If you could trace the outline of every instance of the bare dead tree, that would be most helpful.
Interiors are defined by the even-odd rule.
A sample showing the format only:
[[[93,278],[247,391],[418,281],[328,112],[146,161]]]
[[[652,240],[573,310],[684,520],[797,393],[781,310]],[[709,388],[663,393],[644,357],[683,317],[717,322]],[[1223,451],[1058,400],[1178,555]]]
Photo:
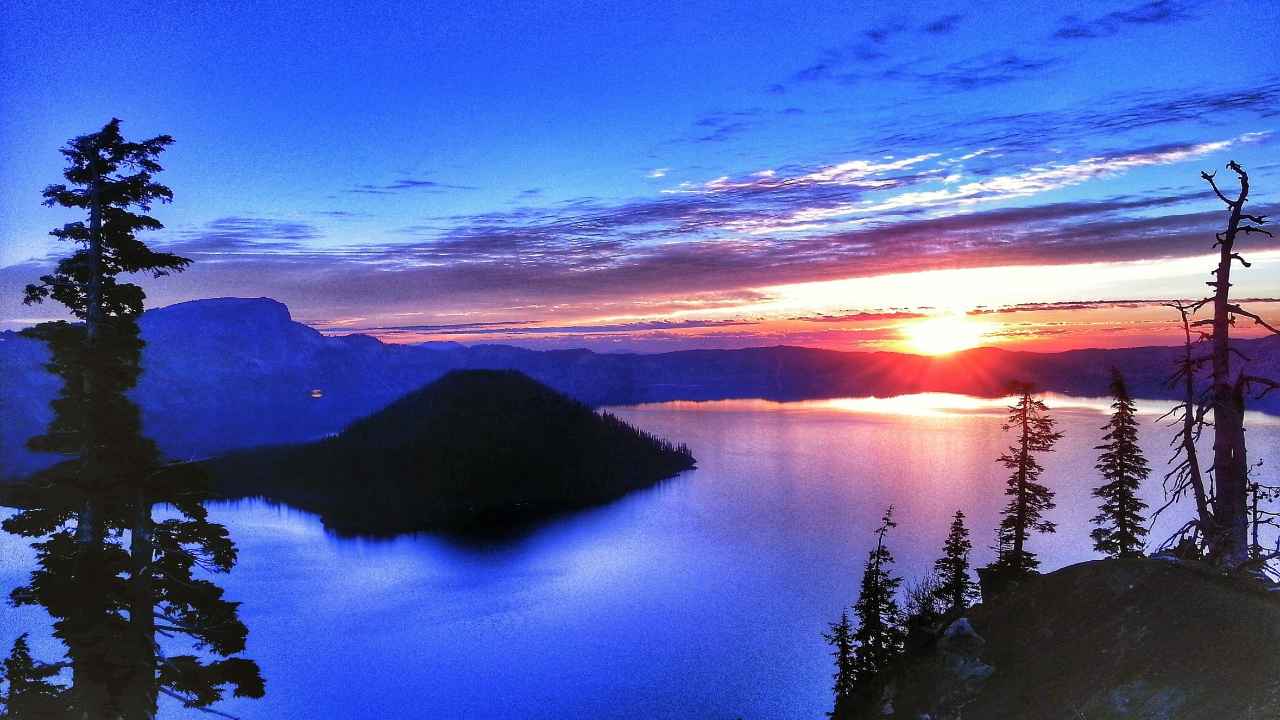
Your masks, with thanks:
[[[1265,217],[1244,212],[1250,189],[1248,174],[1233,160],[1225,166],[1236,174],[1241,188],[1235,199],[1228,198],[1216,185],[1214,173],[1201,173],[1219,199],[1228,206],[1229,216],[1226,229],[1216,235],[1215,249],[1219,249],[1219,262],[1209,286],[1214,288],[1214,295],[1191,305],[1192,311],[1211,305],[1213,317],[1189,323],[1189,327],[1206,327],[1211,349],[1207,359],[1211,367],[1209,397],[1213,420],[1214,437],[1212,473],[1215,490],[1212,502],[1213,526],[1204,528],[1210,559],[1221,566],[1237,568],[1249,561],[1249,472],[1244,423],[1245,397],[1251,389],[1261,389],[1260,396],[1280,386],[1279,381],[1250,375],[1233,366],[1232,352],[1229,334],[1238,317],[1248,318],[1271,333],[1280,334],[1277,329],[1230,299],[1232,261],[1239,261],[1245,268],[1251,265],[1234,250],[1239,235],[1263,234],[1270,237],[1272,233],[1260,227],[1267,222]]]
[[[1251,533],[1249,553],[1253,559],[1260,559],[1269,556],[1274,557],[1274,551],[1270,553],[1261,545],[1260,530],[1263,526],[1274,528],[1280,527],[1280,512],[1267,509],[1263,503],[1280,499],[1280,486],[1265,485],[1258,481],[1251,481],[1248,486],[1249,496],[1250,529]],[[1250,469],[1255,470],[1261,467],[1262,462],[1260,461]],[[1276,549],[1280,549],[1279,541]]]
[[[1190,321],[1193,304],[1181,300],[1162,304],[1178,311],[1184,333],[1184,354],[1176,363],[1176,370],[1169,380],[1167,385],[1182,391],[1181,402],[1159,419],[1170,418],[1179,429],[1171,443],[1175,451],[1169,463],[1175,465],[1165,476],[1164,487],[1166,503],[1152,515],[1152,522],[1168,508],[1190,493],[1196,503],[1196,517],[1165,543],[1164,547],[1172,547],[1189,536],[1200,546],[1205,538],[1215,534],[1215,524],[1212,509],[1212,489],[1206,483],[1199,460],[1196,445],[1204,425],[1209,406],[1196,390],[1197,373],[1208,356],[1198,358],[1195,354],[1196,343],[1207,338],[1203,332],[1194,341]]]

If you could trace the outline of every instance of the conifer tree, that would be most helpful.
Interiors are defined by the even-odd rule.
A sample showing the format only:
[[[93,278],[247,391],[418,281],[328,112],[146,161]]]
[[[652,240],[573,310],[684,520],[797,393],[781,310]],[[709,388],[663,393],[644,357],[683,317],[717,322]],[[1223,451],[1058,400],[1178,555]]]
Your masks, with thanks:
[[[221,589],[192,570],[228,572],[235,563],[235,549],[222,526],[209,522],[200,501],[207,494],[203,469],[186,463],[164,463],[154,442],[142,435],[140,410],[124,394],[137,383],[142,346],[137,323],[145,296],[139,286],[115,281],[118,274],[147,271],[157,276],[184,269],[190,260],[152,251],[134,237],[138,230],[161,228],[159,221],[132,211],[172,197],[169,189],[151,179],[161,168],[154,158],[172,141],[165,135],[140,143],[125,142],[114,119],[99,132],[73,139],[62,152],[70,161],[64,175],[76,189],[54,184],[45,191],[46,204],[85,209],[89,221],[69,223],[51,234],[83,245],[38,284],[26,287],[26,303],[52,297],[85,323],[46,322],[21,333],[47,343],[53,359],[47,368],[63,380],[49,431],[28,441],[30,449],[63,454],[67,459],[39,472],[12,491],[22,511],[2,522],[4,531],[34,539],[38,565],[28,585],[11,593],[15,605],[41,605],[53,619],[53,635],[65,644],[72,684],[63,694],[68,718],[154,718],[160,693],[180,699],[188,707],[204,708],[221,698],[224,686],[234,686],[236,696],[262,697],[264,684],[254,661],[231,656],[243,651],[247,628],[237,619],[237,603],[224,600]],[[222,657],[213,661],[199,655],[170,655],[173,643],[157,644],[156,635],[189,637],[200,651]],[[156,522],[153,510],[168,504],[167,518]]]
[[[895,561],[883,541],[889,529],[898,526],[892,519],[892,505],[883,516],[882,525],[875,531],[877,540],[876,547],[869,554],[862,579],[859,597],[854,607],[860,626],[854,634],[853,672],[857,681],[869,680],[889,666],[901,652],[905,635],[896,593],[902,579],[893,575],[889,568]]]
[[[835,699],[835,707],[839,708],[851,698],[855,690],[854,651],[853,629],[849,619],[847,609],[844,609],[839,622],[830,623],[830,634],[824,633],[823,637],[834,647],[833,653],[837,670],[832,676],[835,681],[833,688]]]
[[[7,691],[0,696],[0,720],[55,720],[66,716],[67,709],[63,696],[66,688],[48,680],[57,676],[61,668],[57,665],[44,665],[33,660],[26,639],[27,635],[23,634],[16,639],[9,656],[1,663],[3,670],[0,674],[0,679],[7,682]]]
[[[1047,415],[1047,408],[1041,400],[1033,397],[1034,387],[1031,383],[1012,382],[1007,389],[1019,399],[1009,409],[1008,422],[1002,426],[1003,431],[1016,430],[1019,440],[997,459],[1011,472],[1005,494],[1012,497],[1003,512],[1003,519],[997,530],[997,559],[992,567],[1014,574],[1035,572],[1040,561],[1024,547],[1030,532],[1053,533],[1057,526],[1043,519],[1043,513],[1054,507],[1054,493],[1038,481],[1043,469],[1036,458],[1036,453],[1053,451],[1053,446],[1063,435],[1053,430],[1055,421]]]
[[[1113,367],[1110,388],[1114,400],[1112,407],[1114,411],[1110,421],[1103,429],[1108,431],[1104,438],[1105,443],[1095,448],[1103,451],[1096,467],[1108,482],[1093,491],[1093,495],[1101,499],[1100,512],[1092,521],[1100,527],[1091,532],[1096,550],[1109,556],[1122,558],[1141,557],[1147,532],[1142,513],[1148,506],[1136,496],[1140,486],[1150,473],[1147,461],[1137,443],[1138,429],[1135,404],[1119,371]]]
[[[41,284],[26,286],[24,303],[38,303],[51,296],[84,322],[90,345],[98,341],[105,329],[104,324],[114,317],[139,317],[145,295],[137,285],[116,283],[115,277],[122,273],[148,272],[157,277],[189,267],[191,260],[172,254],[153,251],[135,237],[139,231],[163,229],[163,225],[153,217],[132,210],[149,211],[153,202],[171,202],[172,190],[153,181],[153,175],[162,170],[155,158],[174,140],[165,134],[139,143],[124,141],[116,118],[98,132],[74,138],[60,151],[69,163],[63,174],[72,187],[62,184],[49,185],[43,192],[44,205],[83,209],[88,220],[69,223],[49,233],[55,237],[81,244],[81,248],[59,262],[54,273],[41,277]]]
[[[972,546],[968,538],[969,532],[964,523],[965,516],[959,509],[955,514],[948,535],[944,544],[944,556],[935,561],[934,567],[939,583],[934,595],[948,607],[954,609],[964,609],[977,595],[977,591],[969,574],[969,554]]]

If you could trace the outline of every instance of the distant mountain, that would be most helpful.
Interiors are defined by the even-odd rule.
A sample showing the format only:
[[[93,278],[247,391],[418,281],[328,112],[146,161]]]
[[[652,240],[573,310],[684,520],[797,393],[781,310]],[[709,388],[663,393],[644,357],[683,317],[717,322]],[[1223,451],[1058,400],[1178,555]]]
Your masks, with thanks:
[[[597,414],[588,406],[555,391],[516,370],[456,370],[350,426],[335,436],[309,443],[252,449],[209,460],[217,492],[230,497],[264,497],[319,514],[325,526],[343,533],[381,535],[432,529],[488,530],[493,524],[526,520],[605,503],[694,466],[690,451],[639,431],[609,414]]]
[[[188,459],[259,445],[309,441],[329,435],[454,369],[516,369],[589,405],[756,397],[780,401],[836,397],[883,396],[929,391],[995,396],[1010,379],[1029,380],[1042,389],[1082,396],[1105,396],[1110,366],[1121,368],[1135,397],[1169,399],[1175,394],[1162,386],[1180,349],[1165,347],[1032,353],[983,348],[935,358],[887,352],[843,352],[786,346],[737,350],[695,350],[648,355],[595,353],[587,350],[535,351],[494,344],[468,347],[445,343],[428,346],[386,345],[369,336],[328,337],[291,319],[287,307],[273,300],[224,298],[188,302],[149,311],[141,318],[144,374],[131,397],[142,407],[145,430],[170,457]],[[56,394],[59,382],[40,367],[49,357],[41,344],[5,331],[0,338],[0,477],[15,477],[52,461],[22,449],[25,439],[41,431],[52,416],[47,403]],[[1280,336],[1236,343],[1260,375],[1280,376]],[[1280,392],[1250,407],[1280,413]]]

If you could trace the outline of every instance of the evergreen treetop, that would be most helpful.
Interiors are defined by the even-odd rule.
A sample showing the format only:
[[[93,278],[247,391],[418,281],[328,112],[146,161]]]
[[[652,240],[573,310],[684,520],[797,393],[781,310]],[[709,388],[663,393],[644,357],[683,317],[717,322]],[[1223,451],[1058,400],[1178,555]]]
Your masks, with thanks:
[[[972,545],[968,538],[969,532],[964,523],[965,516],[959,509],[954,516],[944,546],[944,556],[935,561],[934,568],[939,583],[934,596],[949,607],[963,609],[976,598],[978,593],[969,574],[969,555]]]
[[[855,678],[860,681],[868,680],[889,667],[901,652],[905,636],[900,609],[896,597],[902,579],[893,575],[889,568],[895,561],[884,543],[886,532],[897,525],[892,519],[892,506],[889,507],[875,533],[877,540],[876,547],[869,554],[861,584],[860,594],[854,609],[860,625],[853,636],[854,643],[853,670]]]
[[[1056,423],[1048,414],[1048,409],[1042,400],[1033,397],[1034,387],[1031,383],[1013,382],[1008,387],[1009,392],[1018,398],[1015,404],[1010,406],[1008,420],[1001,428],[1005,431],[1015,430],[1019,440],[997,459],[1011,472],[1005,493],[1012,499],[1002,512],[1003,518],[997,532],[997,559],[993,567],[1015,574],[1034,572],[1040,561],[1024,547],[1030,532],[1053,533],[1057,526],[1043,518],[1043,513],[1054,507],[1054,492],[1038,481],[1043,469],[1034,454],[1051,451],[1063,434],[1052,429]]]
[[[1136,496],[1140,485],[1150,474],[1149,466],[1138,444],[1138,426],[1135,403],[1128,391],[1121,373],[1114,366],[1111,370],[1110,390],[1114,399],[1112,416],[1108,424],[1101,429],[1109,431],[1104,436],[1104,444],[1094,448],[1103,451],[1096,467],[1108,482],[1094,490],[1092,495],[1103,500],[1099,514],[1092,519],[1099,527],[1090,533],[1096,550],[1112,557],[1141,557],[1143,553],[1143,539],[1148,533],[1142,511],[1149,507]]]
[[[832,654],[835,658],[837,670],[832,676],[835,682],[833,689],[835,696],[835,705],[838,709],[852,696],[856,689],[856,678],[854,670],[854,631],[850,622],[847,608],[842,613],[840,621],[829,624],[831,632],[822,636],[834,647]]]
[[[114,118],[98,132],[73,138],[60,152],[69,160],[63,175],[70,184],[50,185],[43,191],[44,205],[83,209],[88,215],[87,221],[74,221],[50,232],[53,236],[81,244],[82,248],[60,261],[53,274],[41,277],[41,284],[26,286],[24,303],[37,303],[49,297],[68,307],[75,316],[86,322],[90,340],[95,339],[101,323],[112,317],[136,317],[142,313],[145,294],[136,285],[115,283],[117,274],[148,271],[157,277],[187,268],[192,261],[170,253],[156,252],[135,238],[138,231],[163,229],[161,222],[145,214],[154,202],[171,202],[172,190],[154,181],[152,176],[162,170],[155,158],[174,140],[165,134],[142,142],[126,142],[119,131],[120,120]]]
[[[63,709],[59,696],[66,688],[49,681],[60,673],[61,664],[48,665],[34,661],[30,654],[25,632],[15,640],[10,655],[0,663],[0,679],[8,683],[7,693],[0,695],[0,720],[11,718],[15,720],[56,720]]]

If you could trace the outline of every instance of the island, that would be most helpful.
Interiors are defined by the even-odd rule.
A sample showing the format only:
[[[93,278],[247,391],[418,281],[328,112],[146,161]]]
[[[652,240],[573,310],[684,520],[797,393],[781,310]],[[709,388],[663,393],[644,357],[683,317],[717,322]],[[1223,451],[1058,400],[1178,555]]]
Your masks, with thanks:
[[[515,370],[456,370],[406,395],[380,411],[356,421],[337,434],[312,442],[264,447],[227,454],[207,461],[217,494],[227,498],[260,497],[318,514],[327,528],[344,535],[384,536],[417,531],[487,532],[570,511],[604,504],[695,467],[690,449],[638,430],[615,416],[591,408]]]

